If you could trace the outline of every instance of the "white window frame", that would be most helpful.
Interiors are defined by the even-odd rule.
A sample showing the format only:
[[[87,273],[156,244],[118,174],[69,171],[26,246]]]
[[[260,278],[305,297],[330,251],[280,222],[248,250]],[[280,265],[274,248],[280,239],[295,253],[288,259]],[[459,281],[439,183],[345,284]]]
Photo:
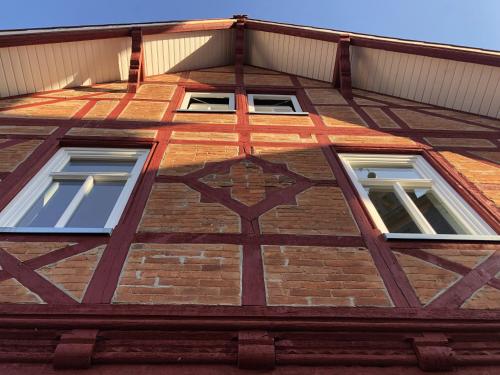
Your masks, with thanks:
[[[139,176],[150,149],[99,148],[66,147],[59,149],[56,153],[3,210],[0,214],[0,232],[39,233],[110,233],[117,224],[126,205]],[[83,184],[54,227],[20,227],[16,226],[39,196],[44,193],[53,181],[59,179],[69,180],[67,179],[84,180]],[[126,181],[124,186],[103,228],[78,228],[65,226],[88,191],[92,188],[94,180],[119,181]],[[112,161],[135,160],[136,162],[130,173],[122,172],[98,172],[92,173],[70,172],[60,172],[71,158],[94,160],[108,160]]]
[[[185,92],[185,94],[181,105],[178,111],[185,112],[235,112],[235,93],[209,92]],[[196,110],[188,108],[190,101],[193,96],[203,98],[229,98],[229,110]]]
[[[339,156],[352,182],[374,222],[387,239],[457,240],[500,241],[500,237],[428,163],[421,155],[377,154],[350,154],[346,153]],[[390,233],[364,188],[370,186],[386,186],[391,187],[402,205],[423,233]],[[405,192],[404,187],[417,187],[430,188],[452,216],[467,234],[437,234],[424,216]],[[354,170],[357,167],[412,167],[421,175],[422,179],[384,179],[373,178],[359,179]]]
[[[285,115],[306,115],[309,113],[303,111],[300,105],[296,96],[294,95],[285,95],[263,94],[248,94],[248,103],[249,113],[262,114]],[[292,101],[294,112],[284,112],[262,111],[257,111],[255,108],[254,100],[257,99],[284,100],[290,100]]]

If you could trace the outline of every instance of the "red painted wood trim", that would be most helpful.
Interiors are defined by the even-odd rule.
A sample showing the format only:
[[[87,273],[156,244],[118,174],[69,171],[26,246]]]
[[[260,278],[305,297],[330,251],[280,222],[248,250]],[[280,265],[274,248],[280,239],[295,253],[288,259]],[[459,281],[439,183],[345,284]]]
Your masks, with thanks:
[[[76,304],[77,302],[63,292],[53,284],[21,262],[15,257],[0,247],[0,263],[3,269],[31,291],[37,294],[47,303],[62,304]]]
[[[349,36],[341,36],[338,45],[337,50],[337,54],[339,57],[339,77],[338,75],[340,91],[346,99],[353,99],[352,91],[351,74],[350,49],[350,40]]]
[[[284,327],[305,329],[298,321],[304,318],[313,323],[308,329],[313,330],[323,327],[342,327],[355,331],[371,330],[378,331],[382,327],[400,329],[418,330],[426,327],[432,330],[463,330],[467,332],[487,332],[493,329],[500,331],[500,310],[431,309],[390,307],[361,307],[357,308],[326,306],[305,307],[283,306],[245,306],[183,305],[96,304],[59,305],[35,304],[18,305],[2,303],[0,307],[0,328],[42,327],[41,321],[47,321],[46,327],[74,327],[75,324],[86,323],[86,327],[99,327],[95,324],[102,324],[101,329],[136,326],[140,328],[157,327],[164,323],[173,326],[175,321],[190,322],[200,328],[203,321],[219,321],[225,328],[231,325],[234,327],[246,320],[250,324],[238,326],[248,328],[260,320],[266,324],[272,324],[274,320]],[[265,330],[271,326],[259,326]],[[358,322],[362,326],[355,326]]]
[[[131,52],[128,83],[127,90],[128,93],[136,93],[144,77],[143,47],[142,28],[134,28],[131,32],[132,43],[131,48]]]
[[[500,272],[500,253],[496,252],[478,266],[470,271],[469,273],[459,280],[446,290],[433,301],[427,305],[427,308],[458,308],[478,290],[493,279],[498,272]]]
[[[102,29],[92,30],[74,30],[68,29],[55,32],[49,32],[44,30],[36,31],[32,33],[24,34],[0,35],[0,48],[7,47],[53,43],[72,42],[76,41],[128,37],[130,36],[130,32],[135,26],[131,25],[107,30],[105,25]],[[214,30],[222,30],[231,28],[234,24],[234,20],[220,20],[220,21],[189,23],[182,23],[174,25],[141,25],[145,35],[156,34]]]

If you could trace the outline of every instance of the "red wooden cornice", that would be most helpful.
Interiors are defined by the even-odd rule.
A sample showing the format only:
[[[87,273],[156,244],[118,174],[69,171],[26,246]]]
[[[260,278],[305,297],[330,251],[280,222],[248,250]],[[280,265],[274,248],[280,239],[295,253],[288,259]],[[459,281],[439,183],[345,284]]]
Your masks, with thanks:
[[[105,26],[85,27],[56,29],[52,31],[46,29],[21,31],[20,29],[18,34],[15,30],[11,32],[0,33],[0,48],[27,45],[33,45],[51,43],[71,42],[76,41],[113,38],[122,37],[129,37],[133,29],[141,28],[143,35],[211,30],[220,30],[232,28],[236,20],[228,19],[222,19],[220,20],[192,21],[166,23],[162,24],[144,24],[116,26]]]
[[[389,38],[385,38],[346,32],[338,32],[333,30],[323,29],[317,29],[310,27],[299,26],[248,19],[246,22],[246,28],[250,29],[270,32],[337,43],[344,34],[350,36],[350,44],[354,46],[386,50],[388,51],[412,54],[472,63],[495,66],[500,66],[500,54],[491,51],[429,43],[400,40]]]

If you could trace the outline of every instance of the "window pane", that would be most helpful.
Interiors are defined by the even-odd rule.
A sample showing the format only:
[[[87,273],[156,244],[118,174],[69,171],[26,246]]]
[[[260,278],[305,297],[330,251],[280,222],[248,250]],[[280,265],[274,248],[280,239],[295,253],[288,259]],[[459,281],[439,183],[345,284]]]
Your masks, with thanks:
[[[355,167],[354,170],[358,178],[369,178],[392,179],[421,179],[422,177],[414,168],[410,167],[387,168],[375,167]]]
[[[136,162],[135,160],[122,160],[124,161],[117,160],[113,161],[107,160],[93,160],[71,159],[65,166],[62,170],[64,172],[131,172]]]
[[[375,188],[364,188],[367,190],[369,197],[374,205],[390,233],[422,233],[419,229],[404,207],[399,201],[395,193],[390,190]]]
[[[72,180],[70,181],[54,181],[34,203],[20,221],[15,225],[19,227],[53,227],[57,222],[84,182],[82,180],[76,181]]]
[[[219,110],[229,110],[229,97],[222,98],[208,97],[197,97],[191,96],[188,106],[188,109],[193,110],[210,110],[214,111]]]
[[[430,189],[420,188],[408,190],[407,193],[433,228],[438,234],[464,234],[465,232],[457,222],[453,218],[453,217]]]
[[[254,105],[255,111],[262,112],[295,112],[292,101],[289,99],[264,99],[254,98]]]
[[[90,192],[85,196],[66,226],[71,227],[98,228],[103,228],[124,186],[125,182],[121,181],[108,181],[104,182],[96,181]]]

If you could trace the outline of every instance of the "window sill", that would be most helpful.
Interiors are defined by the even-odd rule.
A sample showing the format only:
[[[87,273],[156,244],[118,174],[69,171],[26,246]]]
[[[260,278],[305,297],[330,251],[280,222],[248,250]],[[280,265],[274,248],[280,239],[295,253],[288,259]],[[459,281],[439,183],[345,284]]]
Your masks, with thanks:
[[[105,234],[110,235],[114,229],[110,228],[69,228],[37,227],[0,227],[0,233],[20,233],[55,234]]]
[[[182,109],[178,109],[174,112],[187,113],[236,113],[236,110],[196,110]]]
[[[417,234],[395,233],[384,233],[385,238],[389,240],[426,240],[449,241],[473,241],[496,242],[500,242],[500,235],[454,235],[438,234],[434,235],[428,234]]]
[[[267,112],[262,111],[262,112],[253,111],[249,111],[248,114],[257,115],[285,115],[292,116],[290,115],[304,116],[308,116],[309,114],[309,112],[273,112],[271,111]]]

